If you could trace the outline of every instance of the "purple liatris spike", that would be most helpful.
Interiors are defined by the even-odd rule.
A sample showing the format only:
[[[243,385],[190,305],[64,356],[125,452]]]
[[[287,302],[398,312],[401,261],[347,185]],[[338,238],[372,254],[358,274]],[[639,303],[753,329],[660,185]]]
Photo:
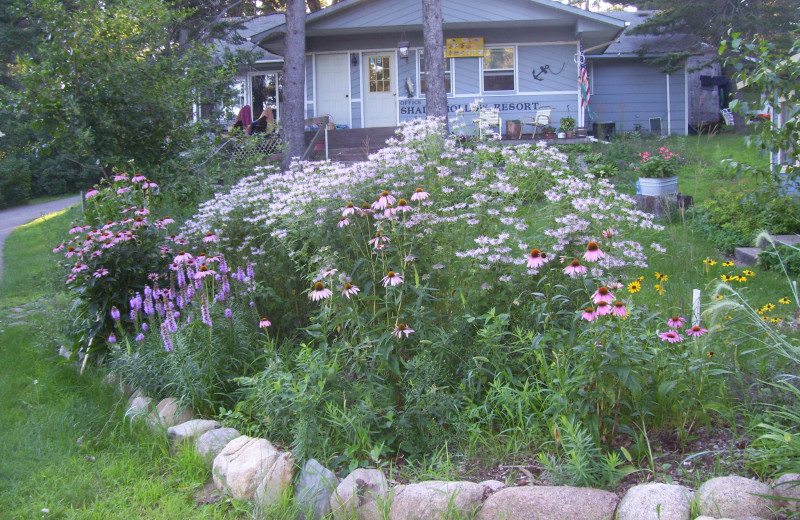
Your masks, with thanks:
[[[174,347],[166,327],[166,323],[162,323],[161,328],[161,333],[164,347],[167,352],[172,352],[174,349]]]
[[[189,283],[186,287],[186,299],[190,301],[193,297],[195,293],[194,287],[190,284]]]
[[[145,298],[151,297],[152,295],[152,290],[149,286],[145,286],[144,290]]]
[[[177,275],[178,286],[181,288],[184,287],[186,283],[185,275],[182,267],[178,270]]]
[[[226,295],[230,293],[230,284],[227,275],[223,275],[222,278],[222,292]]]
[[[108,340],[108,342],[114,344],[112,343],[116,343],[116,337],[114,333],[113,332],[109,335]]]
[[[240,266],[237,267],[236,279],[237,279],[241,282],[243,282],[245,278],[244,272]]]
[[[129,313],[130,319],[133,321],[135,321],[136,317],[136,311],[132,309],[131,309]]]
[[[148,295],[146,290],[146,296],[143,305],[143,309],[146,315],[153,315],[155,311],[152,296],[152,291]]]
[[[218,269],[220,273],[224,274],[228,273],[228,267],[225,259],[223,255],[220,258]]]
[[[149,325],[146,323],[142,323],[141,326],[141,330],[145,332],[147,332],[149,329]]]
[[[230,308],[226,308],[224,312],[225,312],[225,317],[228,319],[232,319],[232,311]]]
[[[139,333],[135,338],[136,343],[137,342],[140,342],[144,340],[145,338],[145,337],[143,333]]]
[[[212,323],[209,308],[208,298],[205,292],[201,296],[201,310],[202,320],[207,326],[212,327]]]
[[[142,308],[142,299],[141,295],[138,291],[134,297],[129,302],[130,306],[133,311],[140,311]]]
[[[247,271],[247,277],[251,280],[255,279],[254,278],[254,272],[253,265],[251,262],[247,262],[246,267]]]

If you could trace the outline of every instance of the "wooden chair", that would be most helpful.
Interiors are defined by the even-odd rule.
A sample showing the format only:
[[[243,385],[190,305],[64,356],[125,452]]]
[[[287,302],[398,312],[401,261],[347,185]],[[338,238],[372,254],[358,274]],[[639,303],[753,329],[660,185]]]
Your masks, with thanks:
[[[527,125],[535,127],[531,137],[535,137],[538,128],[550,126],[551,122],[551,113],[554,107],[550,106],[540,106],[534,116],[523,116],[522,122],[520,136],[524,133],[524,127]]]
[[[498,134],[500,133],[501,119],[499,112],[492,110],[489,111],[481,110],[479,117],[476,121],[478,125],[479,135],[480,139],[483,139],[484,130],[496,126],[498,129]]]

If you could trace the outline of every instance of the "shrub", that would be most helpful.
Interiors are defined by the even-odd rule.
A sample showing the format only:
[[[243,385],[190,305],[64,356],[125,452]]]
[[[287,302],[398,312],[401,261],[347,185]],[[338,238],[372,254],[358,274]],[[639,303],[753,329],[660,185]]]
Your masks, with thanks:
[[[0,208],[23,204],[30,198],[31,192],[31,172],[29,166],[28,161],[22,158],[7,155],[3,152],[0,152]]]

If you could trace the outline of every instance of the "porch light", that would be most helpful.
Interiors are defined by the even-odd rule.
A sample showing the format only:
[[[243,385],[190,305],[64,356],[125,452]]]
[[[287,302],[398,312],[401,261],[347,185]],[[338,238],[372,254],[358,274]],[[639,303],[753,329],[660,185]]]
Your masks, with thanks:
[[[398,49],[399,57],[401,58],[408,59],[409,57],[409,41],[399,41],[398,44]]]
[[[357,66],[358,64],[358,53],[351,53],[351,62],[352,66]]]

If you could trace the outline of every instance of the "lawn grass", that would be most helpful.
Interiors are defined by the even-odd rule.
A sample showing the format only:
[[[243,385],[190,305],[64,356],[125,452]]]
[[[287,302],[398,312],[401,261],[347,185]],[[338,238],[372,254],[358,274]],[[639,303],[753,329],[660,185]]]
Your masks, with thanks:
[[[89,368],[81,377],[72,365],[56,356],[60,333],[69,314],[70,299],[59,289],[64,285],[50,249],[60,241],[75,214],[72,210],[42,218],[14,232],[6,243],[7,270],[0,289],[0,442],[5,456],[0,459],[0,517],[12,519],[33,518],[105,519],[224,519],[249,517],[249,505],[224,501],[218,504],[198,505],[193,497],[210,478],[210,469],[190,452],[172,449],[163,433],[154,433],[141,424],[130,425],[123,417],[126,405],[123,395],[103,383],[103,370]]]

